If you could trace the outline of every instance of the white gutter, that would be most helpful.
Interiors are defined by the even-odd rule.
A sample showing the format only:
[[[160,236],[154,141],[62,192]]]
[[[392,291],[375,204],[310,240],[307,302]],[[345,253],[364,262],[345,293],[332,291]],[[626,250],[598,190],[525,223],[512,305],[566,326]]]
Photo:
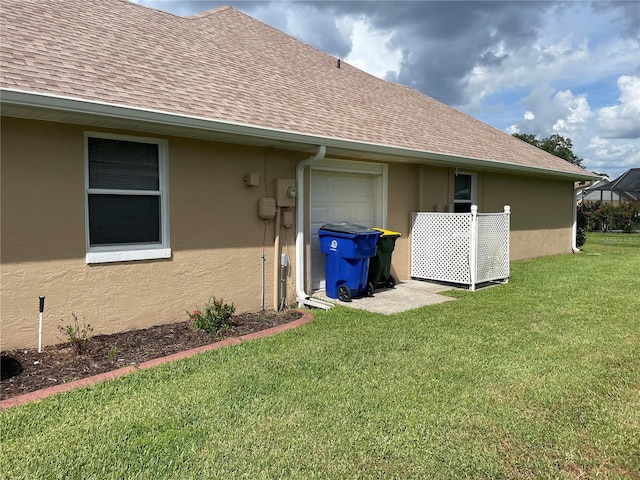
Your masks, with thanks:
[[[122,119],[132,120],[179,127],[199,129],[205,131],[226,133],[230,134],[284,142],[320,145],[327,147],[397,157],[405,157],[401,160],[430,164],[439,163],[448,166],[453,162],[467,168],[490,169],[496,171],[548,176],[576,180],[593,180],[595,176],[586,170],[584,174],[558,171],[551,169],[521,165],[501,161],[401,147],[306,134],[298,132],[281,130],[182,114],[130,106],[20,90],[0,88],[0,99],[2,104],[39,108]]]
[[[581,251],[577,246],[577,208],[578,192],[586,189],[595,183],[605,178],[603,176],[600,180],[588,181],[581,183],[578,187],[574,188],[573,203],[573,211],[572,234],[572,253],[580,253]]]
[[[299,306],[306,305],[327,310],[334,306],[327,302],[311,298],[305,291],[305,254],[304,215],[305,209],[304,180],[304,171],[306,167],[314,163],[323,159],[326,153],[326,145],[318,145],[316,154],[309,158],[299,163],[296,168],[296,182],[298,194],[296,204],[296,227],[297,231],[296,240],[296,295]]]

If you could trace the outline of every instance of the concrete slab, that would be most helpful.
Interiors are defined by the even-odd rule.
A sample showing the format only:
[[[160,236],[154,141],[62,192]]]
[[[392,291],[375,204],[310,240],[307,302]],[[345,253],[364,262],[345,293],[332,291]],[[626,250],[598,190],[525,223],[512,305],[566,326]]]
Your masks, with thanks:
[[[454,289],[455,287],[417,280],[409,280],[397,284],[394,289],[385,289],[377,290],[373,296],[354,299],[350,302],[344,302],[327,297],[324,290],[314,292],[313,297],[338,305],[377,313],[390,314],[398,313],[413,309],[454,300],[453,298],[437,294],[441,292]]]

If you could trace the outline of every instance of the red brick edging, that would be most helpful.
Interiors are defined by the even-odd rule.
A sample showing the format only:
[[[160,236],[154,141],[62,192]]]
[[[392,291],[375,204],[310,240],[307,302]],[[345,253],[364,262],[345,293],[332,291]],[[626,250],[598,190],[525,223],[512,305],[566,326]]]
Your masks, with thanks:
[[[271,336],[300,326],[309,322],[313,319],[312,312],[305,310],[301,310],[302,316],[298,319],[288,323],[260,331],[236,337],[226,339],[212,344],[206,345],[189,350],[150,360],[139,364],[125,367],[82,379],[46,388],[0,401],[0,410],[4,410],[30,402],[37,401],[56,394],[69,391],[126,375],[133,372],[150,368],[166,363],[193,356],[197,354],[227,346],[239,344],[245,341]]]

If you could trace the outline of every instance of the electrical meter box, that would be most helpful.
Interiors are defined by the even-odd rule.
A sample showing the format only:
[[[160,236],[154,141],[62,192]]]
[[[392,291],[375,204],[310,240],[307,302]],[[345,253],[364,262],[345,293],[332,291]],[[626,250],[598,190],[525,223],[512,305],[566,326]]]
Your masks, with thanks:
[[[295,184],[295,180],[291,179],[275,179],[275,192],[276,202],[278,207],[294,207],[296,203],[297,191]]]

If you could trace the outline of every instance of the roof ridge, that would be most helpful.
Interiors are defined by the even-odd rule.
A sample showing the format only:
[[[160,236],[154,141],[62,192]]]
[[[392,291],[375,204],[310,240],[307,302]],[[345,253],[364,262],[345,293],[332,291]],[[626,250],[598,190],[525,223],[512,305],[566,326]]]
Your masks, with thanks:
[[[286,37],[320,54],[326,58],[332,58],[338,60],[338,58],[333,55],[326,52],[295,36],[277,28],[242,11],[230,6],[223,6],[189,17],[185,17],[183,18],[192,19],[201,16],[207,17],[214,13],[229,12],[243,18],[246,21],[254,24],[258,24],[278,35]],[[340,59],[342,64],[345,64],[365,74],[380,80],[379,78],[344,61],[344,59]]]
[[[209,16],[214,15],[221,12],[229,9],[234,10],[231,6],[221,6],[209,10],[185,17],[182,17],[188,20],[200,20]]]
[[[123,4],[124,4],[145,9],[150,10],[158,14],[164,14],[162,15],[178,18],[185,18],[181,16],[164,10],[163,10],[150,6],[139,3],[133,0],[116,0]]]

